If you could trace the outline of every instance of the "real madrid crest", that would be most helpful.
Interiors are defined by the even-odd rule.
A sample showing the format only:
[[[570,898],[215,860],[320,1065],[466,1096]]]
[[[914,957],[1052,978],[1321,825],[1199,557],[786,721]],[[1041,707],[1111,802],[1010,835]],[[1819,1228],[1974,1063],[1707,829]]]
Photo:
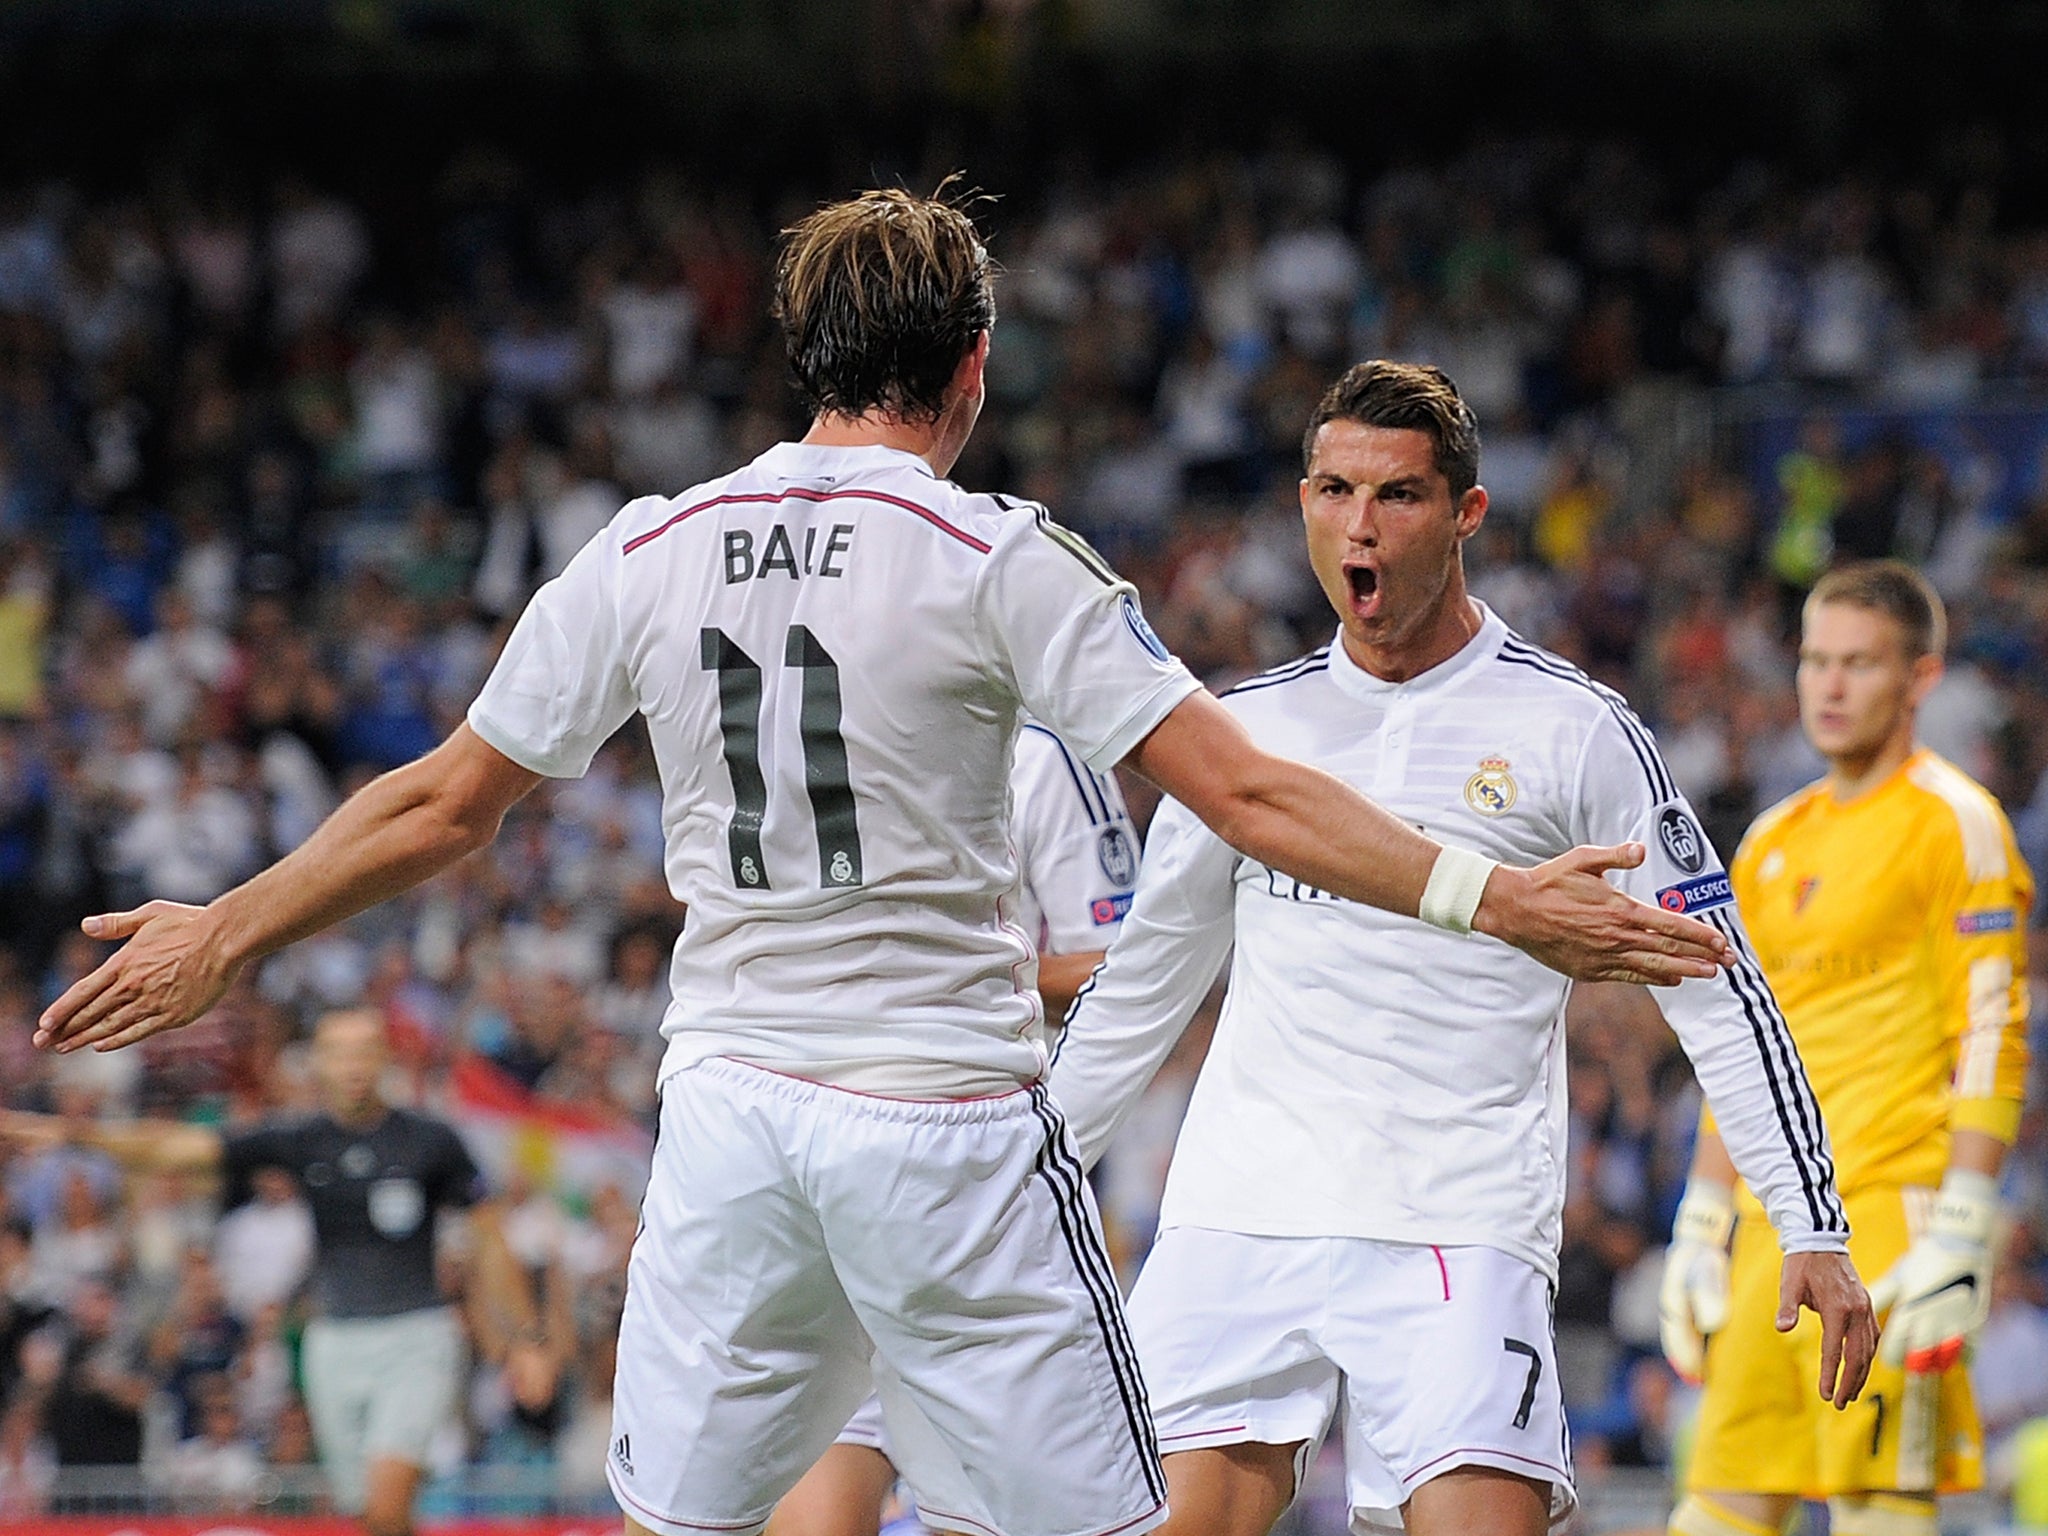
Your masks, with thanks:
[[[1495,817],[1502,815],[1512,808],[1518,798],[1518,788],[1511,774],[1509,761],[1496,755],[1481,759],[1478,770],[1467,781],[1464,788],[1464,797],[1469,806],[1481,815]]]

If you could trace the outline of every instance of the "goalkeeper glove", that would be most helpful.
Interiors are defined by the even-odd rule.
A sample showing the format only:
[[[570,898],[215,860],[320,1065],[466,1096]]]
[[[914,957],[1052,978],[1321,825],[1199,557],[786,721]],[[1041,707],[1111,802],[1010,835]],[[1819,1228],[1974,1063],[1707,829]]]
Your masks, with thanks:
[[[1724,1325],[1728,1314],[1729,1268],[1728,1247],[1734,1224],[1732,1190],[1722,1184],[1690,1180],[1675,1217],[1672,1239],[1666,1253],[1660,1296],[1660,1333],[1665,1357],[1680,1377],[1693,1385],[1702,1381],[1705,1339]]]
[[[1916,1373],[1941,1372],[1959,1360],[1989,1312],[1990,1240],[1998,1209],[1997,1180],[1980,1172],[1951,1169],[1940,1188],[1926,1228],[1897,1263],[1870,1288],[1873,1305],[1881,1315],[1890,1310],[1882,1329],[1881,1356],[1886,1363]]]

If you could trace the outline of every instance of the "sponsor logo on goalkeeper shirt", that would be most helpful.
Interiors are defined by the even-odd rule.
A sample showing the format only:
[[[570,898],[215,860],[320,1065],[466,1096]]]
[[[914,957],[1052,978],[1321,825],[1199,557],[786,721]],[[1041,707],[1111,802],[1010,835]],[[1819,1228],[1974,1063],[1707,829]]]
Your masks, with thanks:
[[[1707,910],[1729,904],[1733,899],[1728,875],[1724,872],[1717,872],[1663,888],[1657,892],[1657,903],[1666,910],[1679,913]]]
[[[1970,936],[2013,931],[2016,926],[2016,912],[2012,907],[1964,910],[1955,917],[1955,931],[1961,935]]]

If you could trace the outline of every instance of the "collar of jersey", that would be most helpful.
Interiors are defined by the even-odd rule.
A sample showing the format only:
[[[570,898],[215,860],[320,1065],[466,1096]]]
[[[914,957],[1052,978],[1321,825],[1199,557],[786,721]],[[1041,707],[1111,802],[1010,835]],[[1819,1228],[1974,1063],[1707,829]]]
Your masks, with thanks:
[[[929,464],[922,458],[905,450],[880,445],[842,446],[783,442],[769,449],[757,461],[758,466],[769,473],[808,480],[826,472],[840,477],[863,468],[911,468],[931,479],[937,478]]]
[[[1478,603],[1482,616],[1481,628],[1465,646],[1441,663],[1401,683],[1378,678],[1357,665],[1346,650],[1341,629],[1331,643],[1329,655],[1329,677],[1339,689],[1358,699],[1382,703],[1396,696],[1413,697],[1432,694],[1457,684],[1476,666],[1496,654],[1507,632],[1505,624],[1483,603]]]

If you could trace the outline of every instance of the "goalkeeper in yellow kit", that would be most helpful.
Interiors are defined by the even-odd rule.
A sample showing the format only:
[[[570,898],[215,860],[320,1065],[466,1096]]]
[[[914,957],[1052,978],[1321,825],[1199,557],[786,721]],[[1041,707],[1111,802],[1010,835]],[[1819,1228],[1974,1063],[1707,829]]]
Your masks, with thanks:
[[[1757,1536],[1777,1532],[1798,1499],[1827,1498],[1835,1536],[1936,1536],[1936,1494],[1980,1485],[1980,1432],[1962,1356],[1988,1309],[1989,1252],[2001,1161],[2018,1128],[2025,1066],[2024,938],[2033,884],[1996,800],[1961,771],[1915,743],[1915,712],[1940,677],[1945,625],[1939,599],[1915,571],[1893,562],[1866,562],[1829,573],[1806,603],[1797,684],[1804,729],[1831,766],[1828,776],[1765,813],[1750,830],[1730,869],[1735,897],[1821,1104],[1852,1229],[1851,1254],[1885,1319],[1880,1359],[1859,1402],[1836,1414],[1806,1386],[1818,1370],[1818,1329],[1778,1313],[1778,1249],[1762,1212],[1737,1178],[1708,1114],[1676,1223],[1663,1284],[1663,1344],[1675,1370],[1705,1384],[1685,1493],[1669,1525],[1674,1536]]]

